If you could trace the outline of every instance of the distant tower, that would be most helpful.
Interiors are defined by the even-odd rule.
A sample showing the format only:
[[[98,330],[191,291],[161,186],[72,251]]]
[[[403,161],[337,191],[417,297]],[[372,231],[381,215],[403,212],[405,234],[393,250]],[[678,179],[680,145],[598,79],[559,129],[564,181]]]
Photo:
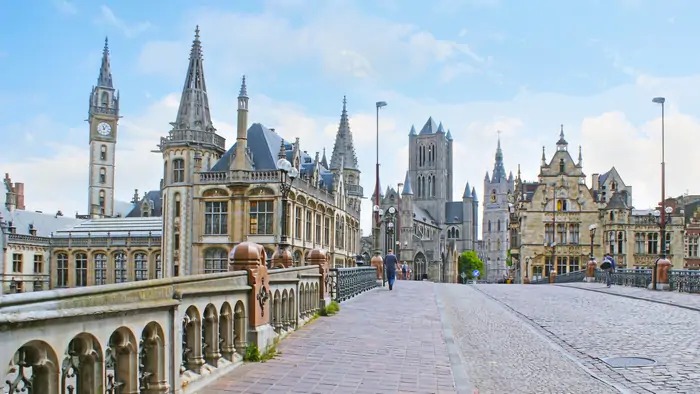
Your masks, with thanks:
[[[345,188],[351,201],[358,206],[359,206],[363,193],[360,183],[360,172],[352,135],[349,124],[349,120],[347,110],[347,101],[344,95],[342,110],[338,129],[335,140],[330,163],[330,170],[336,172],[342,172],[345,183]]]
[[[488,280],[499,280],[507,273],[506,268],[507,251],[509,247],[508,226],[509,220],[508,199],[514,189],[514,181],[512,173],[507,177],[503,162],[503,155],[499,136],[496,150],[494,168],[491,176],[487,173],[484,180],[484,191],[482,237],[484,244],[484,254]]]
[[[114,216],[114,184],[115,162],[115,148],[117,140],[117,130],[119,115],[119,93],[114,89],[111,72],[108,41],[106,37],[97,85],[92,88],[90,95],[88,120],[89,124],[89,143],[90,147],[89,164],[89,180],[88,213],[94,217]]]
[[[194,196],[193,184],[197,181],[197,173],[208,170],[225,152],[225,139],[217,134],[211,120],[203,68],[203,59],[199,31],[197,26],[191,50],[186,78],[176,119],[168,136],[161,138],[160,148],[164,161],[164,178],[162,184],[163,214],[163,240],[162,251],[164,270],[174,276],[194,274],[192,265],[194,261],[192,246],[192,228],[194,224],[193,200]]]

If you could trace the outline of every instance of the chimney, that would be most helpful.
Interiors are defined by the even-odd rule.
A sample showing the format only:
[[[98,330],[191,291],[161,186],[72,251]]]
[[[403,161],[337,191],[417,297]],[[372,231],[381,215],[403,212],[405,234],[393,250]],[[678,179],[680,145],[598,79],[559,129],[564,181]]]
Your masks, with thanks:
[[[18,210],[25,210],[25,206],[24,187],[24,183],[16,182],[14,185],[15,198],[16,208]]]
[[[591,189],[594,191],[598,191],[599,187],[599,174],[595,173],[593,174],[592,175],[592,184]]]
[[[134,192],[131,203],[136,204],[139,202],[139,196],[138,189],[134,189]]]
[[[16,207],[16,196],[13,185],[10,178],[8,173],[6,173],[3,182],[7,191],[6,194],[6,199],[5,204],[8,211],[13,211]]]

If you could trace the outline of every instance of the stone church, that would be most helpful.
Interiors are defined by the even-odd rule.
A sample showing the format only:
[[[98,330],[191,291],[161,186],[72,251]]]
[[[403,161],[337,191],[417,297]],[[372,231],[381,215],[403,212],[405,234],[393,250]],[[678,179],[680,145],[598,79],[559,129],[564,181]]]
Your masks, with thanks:
[[[430,117],[418,133],[413,125],[409,133],[409,161],[405,179],[396,189],[389,187],[380,199],[380,206],[383,216],[380,228],[380,248],[384,254],[388,248],[398,250],[400,259],[407,262],[413,271],[414,279],[426,278],[434,281],[451,282],[456,280],[457,268],[454,262],[456,255],[467,250],[475,250],[478,239],[478,201],[475,189],[467,183],[461,201],[453,201],[453,138],[450,131],[445,129],[442,123],[438,124]],[[387,218],[393,225],[388,225]],[[391,231],[391,227],[399,230]]]
[[[494,168],[490,177],[487,171],[484,181],[484,191],[482,231],[484,265],[486,269],[486,279],[490,281],[498,281],[508,276],[507,263],[509,244],[509,204],[514,188],[514,179],[511,171],[507,177],[503,159],[504,159],[499,137],[496,150]]]

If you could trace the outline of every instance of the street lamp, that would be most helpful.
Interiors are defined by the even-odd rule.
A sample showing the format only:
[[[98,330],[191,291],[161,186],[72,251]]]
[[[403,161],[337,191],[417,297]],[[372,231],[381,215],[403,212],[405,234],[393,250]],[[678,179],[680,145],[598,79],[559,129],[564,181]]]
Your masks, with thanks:
[[[384,101],[377,101],[376,104],[376,146],[375,179],[375,223],[377,223],[377,229],[379,226],[379,209],[380,200],[379,165],[379,110],[388,104]],[[375,250],[379,250],[378,241],[378,235],[375,239],[376,246]]]
[[[594,241],[595,235],[597,228],[597,224],[594,223],[589,226],[590,238],[590,249],[589,260],[592,261],[594,260]]]
[[[659,261],[662,259],[666,259],[666,255],[667,251],[666,245],[665,228],[668,221],[670,221],[670,216],[673,211],[673,207],[668,206],[661,210],[654,210],[651,214],[656,222],[660,226],[661,257],[655,260],[654,267],[652,275],[652,289],[657,290],[658,273],[657,272]],[[668,217],[665,215],[669,215]]]
[[[525,260],[525,282],[526,284],[529,283],[529,266],[531,259],[530,257],[526,257]]]
[[[289,161],[284,158],[280,158],[276,163],[280,173],[280,191],[282,196],[281,225],[280,239],[278,247],[278,254],[277,258],[282,260],[286,267],[289,263],[287,260],[291,260],[291,256],[287,250],[288,243],[287,228],[287,200],[292,184],[299,174],[299,171]]]
[[[666,259],[665,224],[665,216],[666,212],[665,207],[665,97],[654,97],[651,102],[661,105],[661,185],[661,200],[660,221],[661,219],[660,228],[660,237],[662,241],[660,253],[660,259],[655,260],[653,276],[653,290],[656,290],[658,261],[661,259]]]

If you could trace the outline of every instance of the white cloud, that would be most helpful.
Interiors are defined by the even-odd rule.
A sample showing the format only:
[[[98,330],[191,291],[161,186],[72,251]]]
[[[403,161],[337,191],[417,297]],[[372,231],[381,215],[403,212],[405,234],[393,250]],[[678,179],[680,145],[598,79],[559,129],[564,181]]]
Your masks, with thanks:
[[[78,10],[76,6],[71,1],[65,0],[52,0],[52,3],[57,10],[61,13],[67,15],[72,15],[77,14]]]
[[[129,23],[118,17],[111,8],[103,4],[100,8],[100,14],[98,18],[98,22],[108,24],[115,28],[117,28],[121,33],[130,38],[138,35],[153,27],[151,23],[147,21],[133,23]]]

